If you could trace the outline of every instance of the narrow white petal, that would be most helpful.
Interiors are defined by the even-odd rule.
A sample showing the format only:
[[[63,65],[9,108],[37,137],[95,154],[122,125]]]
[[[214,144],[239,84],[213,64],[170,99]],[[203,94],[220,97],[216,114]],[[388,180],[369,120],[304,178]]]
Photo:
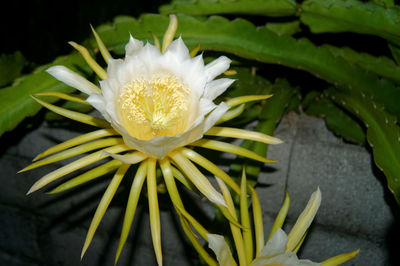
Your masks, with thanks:
[[[168,47],[165,52],[165,54],[170,53],[174,55],[178,61],[182,62],[190,58],[189,51],[188,49],[181,38],[180,36],[179,38],[173,41]]]
[[[77,89],[84,93],[90,95],[93,93],[101,93],[100,89],[97,86],[81,76],[64,66],[59,65],[57,66],[53,66],[46,70],[48,73],[57,79],[68,85]]]
[[[280,254],[284,254],[286,249],[286,245],[288,240],[288,237],[284,231],[280,228],[277,229],[277,230],[261,251],[259,256],[262,257],[271,257],[276,256]]]
[[[225,102],[221,102],[210,114],[208,114],[204,121],[204,131],[201,133],[204,133],[209,130],[212,126],[214,126],[217,121],[223,116],[223,114],[227,112],[230,107]]]
[[[110,117],[106,112],[106,108],[105,110],[106,105],[106,101],[102,95],[95,93],[97,94],[92,94],[88,97],[86,101],[101,113],[106,120],[110,122]]]
[[[271,258],[265,257],[259,257],[250,265],[253,266],[276,265],[289,266],[320,266],[320,264],[307,260],[299,260],[297,256],[294,252],[291,252],[282,254],[279,255]]]
[[[208,99],[213,100],[220,95],[235,81],[234,79],[222,78],[220,79],[214,80],[208,83],[207,84],[204,92],[203,97]]]
[[[101,84],[109,80],[114,80],[113,82],[115,82],[115,79],[118,77],[118,73],[124,70],[124,60],[120,59],[110,59],[107,68],[107,79],[99,83]],[[115,90],[115,88],[113,87],[111,88]],[[102,89],[103,91],[103,86]]]
[[[207,234],[208,242],[209,244],[209,248],[214,251],[215,254],[218,262],[220,266],[233,266],[237,265],[234,259],[233,258],[229,247],[225,241],[223,236],[215,234]]]
[[[217,76],[221,74],[229,68],[231,61],[230,59],[224,56],[220,56],[220,57],[206,65],[205,67],[207,78],[207,82],[211,81],[212,80]]]
[[[196,114],[200,117],[204,117],[217,107],[214,102],[210,100],[205,98],[201,98],[199,102],[198,110],[198,114]]]
[[[128,56],[132,56],[135,52],[143,47],[143,42],[136,39],[131,36],[133,35],[130,35],[129,41],[127,45],[125,47],[126,55]]]

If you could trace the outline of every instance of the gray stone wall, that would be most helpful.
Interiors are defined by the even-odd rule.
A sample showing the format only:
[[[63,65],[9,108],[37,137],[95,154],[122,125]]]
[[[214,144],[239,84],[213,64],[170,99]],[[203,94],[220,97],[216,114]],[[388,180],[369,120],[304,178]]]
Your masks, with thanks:
[[[289,190],[292,200],[285,231],[289,230],[304,207],[313,191],[319,186],[322,192],[322,204],[299,255],[303,258],[320,261],[339,253],[361,248],[359,256],[344,265],[400,265],[399,253],[394,244],[399,237],[399,210],[385,185],[385,178],[372,166],[370,153],[363,147],[345,143],[327,130],[323,120],[302,115],[290,114],[282,120],[275,134],[286,142],[282,145],[270,147],[269,157],[280,161],[267,167],[260,176],[258,190],[264,214],[265,229],[267,233],[282,202],[285,189]],[[117,246],[131,179],[124,180],[101,224],[85,257],[80,262],[80,254],[87,230],[97,205],[108,183],[110,176],[106,176],[79,188],[57,195],[47,195],[43,189],[28,196],[24,196],[31,185],[42,176],[61,165],[54,164],[16,175],[16,172],[24,167],[39,153],[50,146],[79,134],[73,130],[76,124],[63,128],[44,122],[40,127],[26,134],[15,143],[9,142],[10,135],[2,139],[2,152],[0,156],[1,181],[0,202],[0,265],[21,266],[46,265],[113,265],[115,251]],[[164,265],[194,265],[196,256],[182,233],[166,196],[160,196]],[[146,200],[142,198],[131,232],[118,265],[156,265],[152,249]],[[212,220],[212,206],[200,197],[190,196],[195,198],[197,215],[205,221]],[[201,212],[200,207],[206,208]]]

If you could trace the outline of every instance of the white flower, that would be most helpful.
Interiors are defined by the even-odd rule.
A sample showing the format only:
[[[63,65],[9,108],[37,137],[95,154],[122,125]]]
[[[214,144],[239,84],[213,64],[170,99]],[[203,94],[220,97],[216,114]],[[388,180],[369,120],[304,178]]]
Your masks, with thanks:
[[[205,66],[201,55],[191,59],[188,50],[181,38],[174,41],[168,46],[166,52],[162,54],[158,48],[148,43],[145,45],[131,36],[126,48],[126,56],[124,60],[118,59],[109,61],[107,72],[107,79],[100,82],[102,94],[93,93],[87,100],[104,116],[123,137],[126,144],[130,147],[153,157],[160,159],[167,155],[171,150],[188,144],[202,138],[203,134],[210,129],[229,108],[228,104],[222,103],[216,106],[212,101],[227,89],[234,80],[226,78],[214,80],[215,77],[221,74],[229,68],[230,60],[223,56]]]
[[[130,36],[124,59],[113,59],[105,47],[97,33],[93,30],[100,51],[108,66],[106,71],[92,58],[86,48],[73,42],[69,43],[80,52],[88,64],[101,79],[99,87],[71,70],[63,66],[54,66],[46,70],[55,78],[90,96],[85,100],[99,111],[105,119],[101,119],[53,105],[34,97],[36,101],[52,111],[77,121],[101,128],[95,131],[82,135],[50,148],[36,157],[33,163],[19,172],[21,172],[88,152],[94,152],[43,176],[28,190],[29,194],[76,170],[108,157],[113,159],[61,184],[49,193],[57,193],[74,187],[117,169],[115,174],[99,204],[89,229],[82,252],[82,256],[86,251],[103,216],[130,165],[141,163],[133,181],[116,258],[117,261],[128,235],[142,187],[146,180],[152,238],[158,264],[162,264],[160,221],[158,205],[157,190],[158,182],[164,183],[174,205],[184,211],[184,207],[175,184],[175,178],[190,189],[194,187],[222,210],[226,210],[226,203],[221,193],[217,191],[195,164],[199,165],[228,184],[236,193],[240,193],[240,189],[233,179],[209,160],[185,146],[194,146],[232,153],[266,163],[273,161],[244,148],[216,140],[203,138],[203,135],[247,139],[268,144],[280,144],[281,140],[261,133],[233,128],[215,126],[218,120],[226,121],[235,117],[226,110],[249,101],[266,99],[272,95],[258,95],[238,97],[217,105],[212,101],[224,92],[234,80],[227,78],[215,78],[228,69],[231,61],[223,55],[205,66],[202,55],[192,58],[181,37],[172,42],[178,22],[175,16],[171,16],[169,26],[164,36],[162,48],[157,45],[159,39],[155,40],[156,45],[146,44]],[[45,92],[39,96],[51,96],[83,103],[81,98],[74,95],[52,92]],[[188,222],[181,222],[192,243],[198,242],[190,235],[191,230],[186,227]],[[163,180],[157,179],[156,174],[157,164],[162,169]]]
[[[278,227],[273,226],[270,238],[262,249],[257,246],[256,256],[253,260],[253,253],[249,254],[246,250],[238,251],[239,260],[242,259],[241,265],[258,266],[331,266],[338,265],[356,256],[359,250],[346,253],[333,257],[321,263],[316,263],[309,260],[299,259],[296,253],[304,238],[305,234],[316,214],[321,202],[321,195],[319,187],[311,196],[307,205],[296,222],[288,236],[280,227],[286,215],[289,204],[289,198],[288,193],[283,207],[278,215],[277,220]],[[210,249],[212,249],[216,255],[219,266],[233,266],[237,265],[232,255],[229,247],[222,236],[214,234],[207,234],[207,239]],[[260,214],[261,212],[259,205],[258,198],[253,188],[252,190],[253,202],[253,212]],[[256,235],[256,241],[265,239],[263,235]],[[245,246],[239,245],[235,242],[236,248],[241,247],[245,250]],[[239,256],[245,256],[248,260],[242,258]],[[255,224],[256,230],[259,225]],[[239,233],[239,240],[242,236]],[[235,238],[234,232],[232,232]]]

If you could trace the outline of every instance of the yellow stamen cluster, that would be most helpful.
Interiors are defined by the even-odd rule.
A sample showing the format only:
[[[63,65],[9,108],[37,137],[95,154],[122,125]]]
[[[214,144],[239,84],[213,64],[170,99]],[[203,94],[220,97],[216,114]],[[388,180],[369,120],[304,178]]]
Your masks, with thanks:
[[[136,79],[125,85],[121,90],[117,106],[119,106],[119,116],[125,128],[132,136],[139,139],[146,140],[160,136],[173,136],[184,132],[187,128],[188,113],[190,102],[190,91],[180,79],[175,76],[169,74],[162,76],[155,76],[149,80],[141,79]]]

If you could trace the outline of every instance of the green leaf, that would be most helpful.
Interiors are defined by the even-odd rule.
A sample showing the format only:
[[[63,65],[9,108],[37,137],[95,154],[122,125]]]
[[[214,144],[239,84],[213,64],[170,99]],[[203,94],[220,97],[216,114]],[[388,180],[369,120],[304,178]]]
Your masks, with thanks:
[[[390,8],[395,6],[394,0],[370,0],[373,2],[384,7],[389,8]]]
[[[299,92],[298,88],[293,88],[285,79],[277,79],[275,83],[268,85],[268,81],[259,77],[257,84],[260,86],[264,85],[265,94],[272,93],[274,96],[270,98],[263,103],[261,112],[259,116],[257,125],[254,130],[260,132],[270,135],[273,135],[273,133],[277,124],[285,113],[291,110],[295,105],[290,103],[293,102],[299,103]],[[248,176],[248,183],[252,185],[257,181],[258,175],[263,164],[258,163],[250,160],[245,160],[241,159],[241,163],[231,165],[231,170],[239,174],[244,164],[246,164],[246,172]],[[258,142],[248,141],[244,141],[241,146],[249,149],[260,155],[265,157],[267,153],[268,145]]]
[[[354,32],[364,34],[376,35],[400,45],[400,10],[398,7],[386,8],[371,2],[363,2],[356,0],[307,0],[301,4],[302,11],[300,16],[301,20],[304,24],[308,25],[313,33],[338,32]]]
[[[397,64],[398,65],[400,65],[400,50],[399,46],[397,46],[393,44],[389,43],[388,45],[393,57]]]
[[[18,51],[12,54],[1,54],[0,57],[0,87],[1,87],[10,83],[15,79],[20,76],[23,69],[27,63],[27,61],[24,57],[20,51]]]
[[[330,90],[326,92],[327,96],[334,100],[335,102],[361,119],[367,128],[367,139],[372,149],[375,163],[378,167],[385,174],[389,189],[394,195],[396,200],[400,205],[400,129],[397,123],[397,118],[385,111],[383,107],[376,103],[375,101],[365,94],[354,94],[339,92],[336,90]]]
[[[296,33],[301,32],[300,23],[300,21],[296,20],[297,21],[285,22],[271,22],[266,24],[266,28],[270,30],[278,35],[282,35],[284,34],[288,35],[292,35]]]
[[[385,56],[377,57],[371,55],[366,53],[360,53],[353,50],[347,47],[339,48],[334,46],[328,45],[324,45],[323,47],[328,49],[335,57],[340,57],[347,61],[348,63],[357,65],[359,67],[366,70],[366,71],[374,73],[378,75],[392,80],[400,84],[400,67],[392,60]]]
[[[159,10],[161,14],[169,14],[184,13],[194,15],[228,14],[234,14],[257,15],[270,16],[274,17],[295,15],[296,11],[296,2],[293,0],[217,0],[213,1],[207,0],[194,0],[196,1],[188,0],[184,1],[180,0],[176,0],[169,4],[161,6]]]
[[[221,17],[213,16],[208,19],[196,18],[186,15],[178,15],[179,24],[177,34],[181,34],[187,45],[193,47],[200,43],[203,49],[235,54],[241,57],[267,63],[275,63],[307,71],[337,86],[343,90],[352,90],[363,91],[374,96],[377,100],[385,105],[388,110],[400,117],[400,106],[397,101],[400,97],[400,89],[396,88],[392,82],[378,78],[375,74],[366,72],[362,69],[347,62],[342,58],[334,57],[328,49],[323,47],[318,47],[305,39],[298,40],[287,35],[278,35],[264,27],[256,27],[248,21],[241,19],[230,21]],[[0,110],[0,134],[15,127],[27,115],[32,115],[38,111],[40,107],[29,98],[29,94],[33,94],[45,90],[72,90],[42,71],[49,66],[44,66],[31,75],[23,78],[21,82],[1,91],[0,104],[5,107]],[[107,47],[111,49],[116,53],[123,53],[131,32],[137,39],[152,40],[151,31],[161,39],[168,24],[168,17],[159,15],[144,15],[138,20],[128,17],[117,17],[112,24],[102,25],[96,29]],[[63,63],[73,65],[90,73],[85,64],[78,54],[73,54],[57,61],[61,64]],[[87,42],[92,47],[96,47],[93,37]]]
[[[37,113],[42,108],[29,96],[40,92],[49,91],[72,92],[76,90],[58,81],[44,71],[51,65],[47,65],[39,68],[33,73],[22,77],[15,82],[10,86],[0,90],[0,106],[3,106],[0,110],[0,135],[6,131],[11,130],[17,126],[26,116],[31,116]],[[74,54],[56,59],[53,64],[64,65],[74,70],[84,70],[87,74],[91,71],[79,54],[75,53]],[[53,98],[48,102],[53,102],[58,99]]]
[[[364,130],[360,125],[359,122],[354,120],[350,115],[334,104],[330,98],[324,97],[324,95],[319,92],[313,91],[308,94],[305,98],[303,102],[303,108],[306,114],[325,118],[326,126],[337,135],[344,138],[348,141],[363,145],[365,144],[365,138],[366,138]]]
[[[230,21],[222,17],[214,16],[207,19],[193,17],[181,14],[178,18],[179,23],[177,35],[181,35],[187,45],[194,48],[200,42],[202,49],[232,53],[241,57],[267,63],[275,63],[307,71],[318,77],[327,81],[344,90],[352,90],[363,91],[374,96],[377,100],[385,105],[390,112],[400,116],[400,106],[397,101],[400,97],[400,89],[396,88],[393,82],[378,78],[374,73],[369,73],[357,66],[349,63],[341,57],[335,57],[326,47],[317,47],[306,39],[298,40],[287,35],[279,36],[265,27],[256,27],[248,21],[241,19]],[[107,46],[117,52],[123,52],[123,48],[129,37],[127,32],[131,32],[138,39],[152,39],[149,30],[161,38],[168,24],[168,17],[159,15],[144,15],[138,20],[127,17],[118,17],[113,24],[99,27],[98,32]]]

